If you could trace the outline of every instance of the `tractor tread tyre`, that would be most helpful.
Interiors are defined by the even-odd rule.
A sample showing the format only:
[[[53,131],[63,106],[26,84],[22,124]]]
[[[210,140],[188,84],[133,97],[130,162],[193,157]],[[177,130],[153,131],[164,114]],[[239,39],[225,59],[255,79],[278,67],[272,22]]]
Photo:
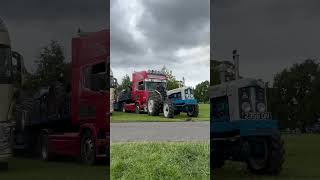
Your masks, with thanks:
[[[251,173],[252,172],[254,174],[263,174],[276,175],[280,173],[282,169],[282,166],[285,160],[284,157],[285,157],[284,142],[281,137],[280,133],[276,133],[278,134],[271,135],[270,137],[266,137],[268,138],[268,154],[266,163],[264,168],[260,169],[256,169],[251,166],[250,163],[247,162],[247,166]]]
[[[158,116],[160,112],[162,103],[161,97],[158,93],[154,92],[151,92],[153,93],[149,93],[151,94],[149,95],[147,103],[148,103],[148,114],[152,116]],[[152,109],[151,113],[149,110],[149,101],[152,100],[153,100],[153,107],[151,107]]]
[[[91,165],[95,164],[96,160],[96,148],[95,141],[90,132],[91,131],[86,131],[81,137],[81,155],[80,153],[81,158],[81,162],[87,165]],[[91,154],[87,154],[89,149],[90,149],[91,152],[88,152]],[[92,146],[93,147],[88,147],[88,146]]]
[[[199,111],[199,105],[195,105],[193,111],[191,112],[187,112],[187,115],[190,117],[198,117]]]
[[[168,108],[168,112],[166,115],[165,110],[166,109],[163,109],[164,116],[166,118],[173,118],[174,116],[174,106],[171,100],[167,99],[168,100],[165,100],[163,107],[164,108],[166,106],[167,103],[169,110]]]

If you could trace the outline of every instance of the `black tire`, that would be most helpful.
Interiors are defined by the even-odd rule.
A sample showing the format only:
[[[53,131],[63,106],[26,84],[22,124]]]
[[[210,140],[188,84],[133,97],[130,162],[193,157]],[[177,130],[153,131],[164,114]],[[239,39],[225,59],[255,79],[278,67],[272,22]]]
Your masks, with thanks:
[[[264,174],[275,175],[280,173],[282,169],[282,166],[284,162],[285,151],[284,148],[284,143],[281,137],[280,132],[269,137],[264,137],[267,147],[267,151],[265,163],[261,166],[260,167],[255,165],[252,161],[248,160],[247,163],[247,167],[249,171],[255,174]]]
[[[173,104],[171,100],[167,99],[167,101],[166,99],[163,105],[163,113],[165,118],[173,118],[174,116],[174,108]]]
[[[161,97],[158,93],[154,92],[152,93],[150,93],[148,99],[147,103],[148,114],[152,116],[158,116],[160,112],[162,103]]]
[[[136,114],[140,114],[141,113],[140,108],[138,103],[136,104],[135,105],[135,112]]]
[[[81,138],[81,159],[82,163],[89,165],[93,165],[95,163],[96,159],[96,148],[95,141],[90,132],[88,131],[84,133]]]
[[[47,133],[43,133],[41,136],[41,142],[40,153],[41,159],[45,161],[49,161],[52,160],[52,155],[49,151],[48,136],[48,134]]]
[[[7,171],[9,167],[8,166],[8,162],[0,162],[0,171]]]
[[[188,116],[191,117],[198,117],[199,111],[199,105],[195,105],[190,107],[188,112],[187,113]]]

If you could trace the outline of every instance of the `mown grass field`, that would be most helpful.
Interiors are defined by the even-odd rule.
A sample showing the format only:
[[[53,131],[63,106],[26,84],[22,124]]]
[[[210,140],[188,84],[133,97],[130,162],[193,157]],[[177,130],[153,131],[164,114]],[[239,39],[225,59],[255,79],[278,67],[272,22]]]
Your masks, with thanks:
[[[9,162],[9,166],[10,166],[8,171],[0,171],[0,179],[3,180],[105,180],[109,171],[108,167],[104,165],[86,166],[73,161],[53,162],[45,162],[37,159],[21,158],[12,158]]]
[[[148,179],[161,180],[167,180],[181,179],[185,180],[194,179],[210,179],[209,155],[209,143],[203,142],[192,142],[187,143],[183,142],[169,142],[165,143],[147,142],[142,143],[115,143],[111,144],[111,179],[134,180]]]
[[[180,115],[176,115],[173,119],[164,118],[162,113],[158,116],[150,116],[147,114],[126,113],[120,112],[113,112],[112,116],[111,117],[111,122],[169,122],[176,122],[185,121],[190,118],[185,114],[187,113],[180,113]],[[192,118],[192,120],[197,121],[209,121],[210,113],[210,105],[208,104],[199,104],[199,114],[197,118]]]
[[[258,180],[306,180],[310,179],[319,180],[320,178],[320,135],[287,135],[284,136],[286,152],[286,159],[283,170],[279,176],[254,176],[250,174],[246,169],[245,164],[228,162],[224,168],[216,170],[213,175],[215,179],[228,179],[232,180],[234,179],[253,180],[257,179]]]

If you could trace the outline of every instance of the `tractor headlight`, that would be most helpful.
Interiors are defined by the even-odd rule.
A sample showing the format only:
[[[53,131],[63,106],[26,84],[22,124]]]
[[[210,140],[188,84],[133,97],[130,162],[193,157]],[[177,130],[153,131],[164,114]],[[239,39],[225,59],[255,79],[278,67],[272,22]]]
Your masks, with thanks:
[[[243,112],[250,112],[251,111],[251,107],[250,103],[246,102],[245,102],[243,103],[242,103],[241,107]]]
[[[266,111],[266,107],[264,103],[258,103],[257,106],[258,113],[259,111],[261,113]]]

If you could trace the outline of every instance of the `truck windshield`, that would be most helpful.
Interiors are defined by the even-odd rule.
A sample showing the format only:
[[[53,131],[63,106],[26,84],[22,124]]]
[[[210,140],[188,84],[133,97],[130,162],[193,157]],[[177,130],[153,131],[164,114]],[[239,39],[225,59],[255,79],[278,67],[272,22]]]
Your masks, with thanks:
[[[10,83],[11,77],[11,66],[12,68],[11,61],[11,52],[10,48],[6,47],[0,47],[0,84],[5,84]]]
[[[162,85],[162,86],[166,87],[166,83],[164,82],[145,82],[146,86],[146,90],[151,91],[157,90],[156,89],[158,85]]]

